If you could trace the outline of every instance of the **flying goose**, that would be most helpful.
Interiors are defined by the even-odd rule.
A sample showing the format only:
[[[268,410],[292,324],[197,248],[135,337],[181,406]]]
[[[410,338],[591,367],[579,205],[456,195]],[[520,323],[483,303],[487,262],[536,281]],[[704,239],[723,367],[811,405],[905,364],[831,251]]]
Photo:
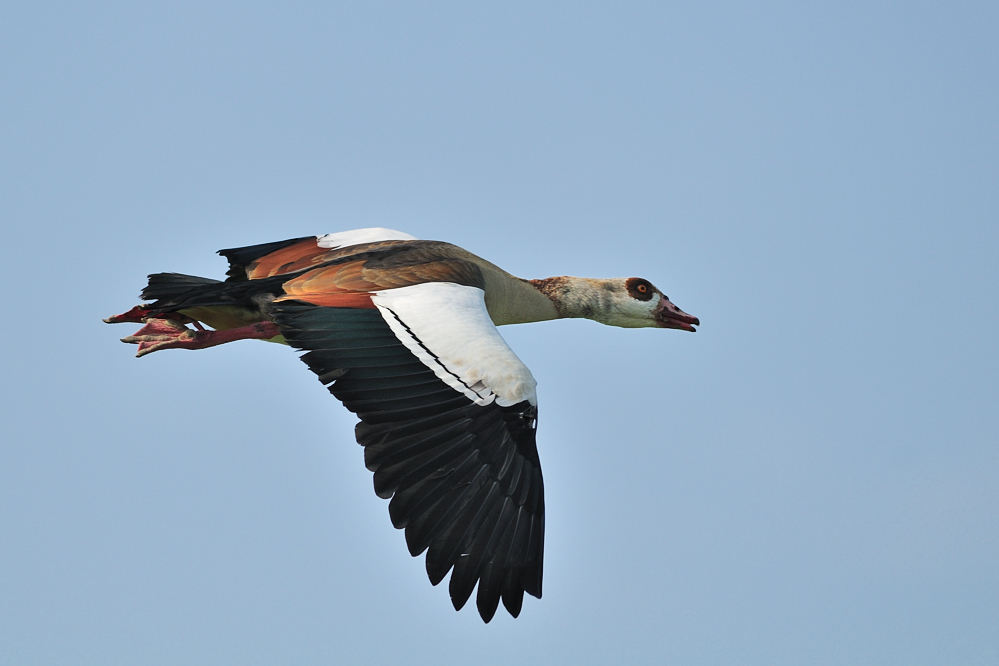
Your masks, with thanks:
[[[579,316],[622,328],[655,327],[694,331],[699,319],[683,312],[645,278],[591,279],[565,276],[525,281],[453,244],[417,239],[405,233],[382,228],[370,228],[219,251],[231,264],[224,281],[172,273],[153,274],[141,295],[144,304],[105,320],[109,323],[134,322],[145,326],[121,341],[138,345],[137,357],[164,349],[201,349],[236,340],[255,339],[284,343],[305,352],[301,357],[333,395],[360,418],[355,432],[378,496],[388,500],[392,525],[403,530],[412,556],[426,552],[426,570],[434,586],[451,571],[449,590],[454,609],[461,610],[478,583],[477,608],[484,622],[492,620],[500,599],[513,617],[520,615],[524,592],[541,598],[545,515],[542,477],[535,436],[538,412],[534,377],[501,337],[496,326]]]

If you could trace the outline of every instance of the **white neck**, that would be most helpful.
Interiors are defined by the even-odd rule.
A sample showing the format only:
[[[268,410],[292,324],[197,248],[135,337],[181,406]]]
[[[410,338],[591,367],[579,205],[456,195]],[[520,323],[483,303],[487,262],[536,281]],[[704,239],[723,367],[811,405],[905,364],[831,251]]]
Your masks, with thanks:
[[[621,280],[609,280],[582,278],[567,276],[552,277],[538,280],[525,280],[512,275],[489,262],[455,246],[452,250],[458,257],[475,262],[482,271],[485,284],[485,302],[491,318],[495,325],[502,325],[545,321],[560,318],[588,318],[607,323],[612,309],[616,291],[621,292]]]
[[[604,322],[606,313],[611,311],[618,280],[583,278],[568,276],[559,276],[529,281],[537,290],[551,300],[560,318],[586,318]]]
[[[492,319],[496,325],[502,325],[543,321],[561,318],[586,318],[608,324],[614,308],[614,300],[620,297],[617,293],[619,280],[608,280],[561,276],[535,280],[524,280],[505,274],[502,279],[485,272],[486,284],[486,304]]]

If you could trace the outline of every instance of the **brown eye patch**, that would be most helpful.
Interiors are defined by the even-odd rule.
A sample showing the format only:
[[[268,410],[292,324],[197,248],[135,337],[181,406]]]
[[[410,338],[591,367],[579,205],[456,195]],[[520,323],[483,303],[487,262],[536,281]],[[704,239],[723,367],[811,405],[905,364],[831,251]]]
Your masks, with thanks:
[[[652,284],[646,280],[639,278],[629,278],[626,282],[626,287],[630,296],[638,300],[647,301],[653,297],[655,290]]]

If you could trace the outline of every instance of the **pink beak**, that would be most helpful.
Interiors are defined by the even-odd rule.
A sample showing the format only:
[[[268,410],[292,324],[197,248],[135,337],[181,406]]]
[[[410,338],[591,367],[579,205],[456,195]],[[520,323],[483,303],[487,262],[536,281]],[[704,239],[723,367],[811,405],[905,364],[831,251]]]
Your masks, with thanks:
[[[695,326],[700,324],[699,319],[682,311],[664,296],[654,315],[656,320],[661,327],[696,332]]]

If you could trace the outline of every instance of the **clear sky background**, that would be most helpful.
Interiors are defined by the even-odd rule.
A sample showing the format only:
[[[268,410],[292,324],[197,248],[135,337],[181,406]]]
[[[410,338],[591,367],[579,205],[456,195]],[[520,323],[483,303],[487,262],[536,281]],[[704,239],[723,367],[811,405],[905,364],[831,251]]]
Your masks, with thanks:
[[[999,5],[993,2],[649,3],[217,3],[6,3],[0,14],[0,223],[4,294],[0,442],[0,664],[999,664]],[[544,598],[484,626],[471,606],[455,614],[444,587],[432,588],[375,494],[347,413],[287,347],[247,341],[201,352],[165,351],[137,361],[118,340],[136,327],[104,325],[99,318],[131,308],[149,272],[173,271],[221,277],[227,266],[214,250],[368,226],[385,226],[460,245],[519,275],[645,276],[703,322],[700,332],[616,329],[581,320],[503,328],[502,333],[539,380],[541,452],[548,508]]]

